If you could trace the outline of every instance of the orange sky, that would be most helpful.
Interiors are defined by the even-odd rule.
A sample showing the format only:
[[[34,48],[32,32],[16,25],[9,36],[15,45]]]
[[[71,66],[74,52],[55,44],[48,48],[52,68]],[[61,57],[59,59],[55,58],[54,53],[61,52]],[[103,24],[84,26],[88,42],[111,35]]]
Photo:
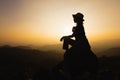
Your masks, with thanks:
[[[72,18],[72,14],[76,14],[77,12],[81,12],[85,15],[84,19],[85,19],[84,25],[86,34],[90,41],[93,41],[103,39],[120,39],[120,14],[120,0],[1,0],[0,3],[0,44],[23,44],[30,45],[28,44],[34,45],[52,44],[59,43],[59,39],[64,35],[72,34],[71,33],[71,27],[75,25]]]

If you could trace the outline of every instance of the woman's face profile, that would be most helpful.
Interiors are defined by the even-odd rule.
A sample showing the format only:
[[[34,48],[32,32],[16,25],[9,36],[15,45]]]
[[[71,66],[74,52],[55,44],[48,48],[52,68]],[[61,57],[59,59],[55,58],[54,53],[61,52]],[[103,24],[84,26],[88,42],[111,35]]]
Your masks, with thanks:
[[[82,20],[78,18],[73,18],[73,21],[76,23],[81,23],[85,20]]]

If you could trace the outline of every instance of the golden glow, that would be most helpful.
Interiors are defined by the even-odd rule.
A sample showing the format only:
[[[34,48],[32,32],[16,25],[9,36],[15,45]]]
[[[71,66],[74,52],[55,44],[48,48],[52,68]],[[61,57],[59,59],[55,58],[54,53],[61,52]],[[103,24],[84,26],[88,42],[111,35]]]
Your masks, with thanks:
[[[66,35],[71,35],[72,29],[71,27],[66,27],[63,29],[63,33]]]
[[[120,22],[119,24],[120,18],[120,9],[119,11],[120,4],[119,6],[120,1],[118,0],[103,1],[104,0],[91,0],[93,1],[87,0],[33,0],[19,0],[21,1],[21,5],[19,2],[19,5],[15,5],[13,4],[17,4],[13,2],[11,6],[6,7],[3,5],[1,6],[0,4],[0,12],[4,13],[2,14],[0,14],[0,44],[14,43],[15,44],[35,44],[39,45],[44,44],[50,44],[59,43],[59,40],[62,36],[72,34],[72,27],[76,25],[75,24],[73,21],[72,14],[76,14],[77,12],[81,12],[85,15],[84,20],[85,18],[84,24],[85,30],[87,37],[91,40],[110,39],[115,39],[119,38],[120,40]],[[14,10],[13,8],[14,6]]]

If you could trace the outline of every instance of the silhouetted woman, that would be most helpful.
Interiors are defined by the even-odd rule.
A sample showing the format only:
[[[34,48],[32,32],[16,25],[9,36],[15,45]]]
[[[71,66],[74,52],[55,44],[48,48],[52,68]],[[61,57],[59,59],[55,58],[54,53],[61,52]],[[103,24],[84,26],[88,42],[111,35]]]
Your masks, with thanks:
[[[76,44],[78,43],[76,42],[80,42],[82,46],[83,44],[85,47],[86,48],[90,48],[90,46],[87,39],[85,35],[84,26],[83,28],[83,24],[84,18],[83,20],[84,15],[80,13],[78,13],[74,15],[73,16],[74,21],[76,24],[75,28],[74,26],[72,30],[73,34],[68,36],[63,36],[60,40],[60,41],[64,40],[63,45],[63,49],[68,50],[69,46],[69,44],[72,46]],[[70,38],[75,37],[75,40],[74,40]]]
[[[78,14],[74,14],[73,17],[75,24],[76,22],[76,27],[74,27],[74,30],[72,35],[68,36],[64,36],[61,38],[61,42],[62,40],[64,41],[63,45],[63,49],[67,50],[66,51],[64,55],[64,68],[66,75],[69,78],[73,80],[77,80],[74,78],[81,77],[81,78],[86,75],[86,73],[92,74],[96,74],[97,68],[97,58],[91,50],[91,48],[87,39],[85,33],[83,25],[84,18],[83,20],[84,15],[81,13],[76,13]],[[68,46],[69,44],[73,46],[69,49]],[[70,38],[75,37],[75,40],[74,40]]]

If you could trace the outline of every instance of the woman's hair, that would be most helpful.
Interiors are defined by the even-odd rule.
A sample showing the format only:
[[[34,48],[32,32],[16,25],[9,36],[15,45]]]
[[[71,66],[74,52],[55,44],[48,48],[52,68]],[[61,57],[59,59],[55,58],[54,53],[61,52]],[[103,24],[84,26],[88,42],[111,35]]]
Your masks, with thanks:
[[[81,13],[77,13],[77,14],[72,15],[74,19],[75,22],[84,21],[83,17],[85,16]]]

